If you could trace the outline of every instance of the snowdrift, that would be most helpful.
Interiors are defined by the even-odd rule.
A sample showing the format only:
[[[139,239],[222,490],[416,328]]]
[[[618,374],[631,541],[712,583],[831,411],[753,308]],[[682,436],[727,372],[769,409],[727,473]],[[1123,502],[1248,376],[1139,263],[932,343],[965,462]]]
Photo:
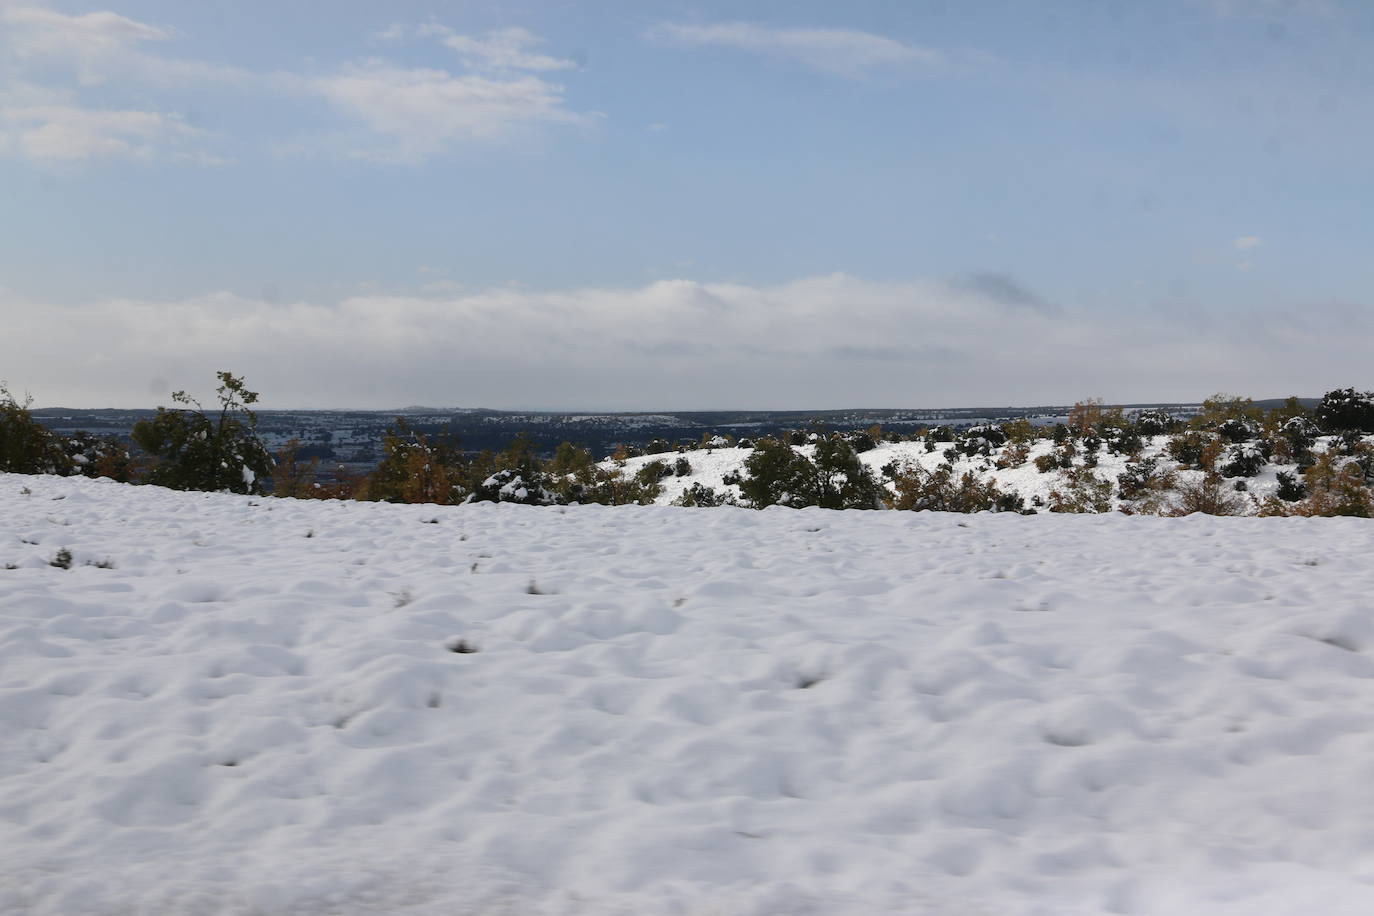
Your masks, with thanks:
[[[231,497],[74,479],[0,475],[0,630],[0,912],[8,914],[414,914],[832,916],[867,914],[1374,913],[1374,604],[1368,585],[1374,524],[1356,519],[966,515],[644,507],[404,506]]]

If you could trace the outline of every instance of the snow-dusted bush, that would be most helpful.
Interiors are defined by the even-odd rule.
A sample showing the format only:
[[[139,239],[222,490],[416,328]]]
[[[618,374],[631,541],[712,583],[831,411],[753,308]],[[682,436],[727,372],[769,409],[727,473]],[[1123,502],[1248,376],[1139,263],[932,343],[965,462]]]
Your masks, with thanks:
[[[1168,452],[1180,466],[1210,470],[1221,451],[1220,441],[1212,434],[1191,430],[1172,437],[1167,444]]]
[[[71,436],[62,438],[62,447],[71,465],[71,472],[94,478],[106,478],[122,482],[131,482],[135,475],[135,463],[127,448],[118,440],[110,436],[99,436],[80,430]]]
[[[1174,431],[1183,425],[1181,420],[1163,409],[1153,408],[1140,411],[1135,418],[1135,429],[1141,436],[1153,436],[1166,434]]]
[[[182,391],[173,392],[172,399],[185,407],[171,409],[160,406],[154,419],[136,422],[132,432],[133,441],[157,460],[147,479],[150,483],[183,490],[225,491],[244,494],[262,492],[272,468],[272,457],[256,433],[257,417],[249,406],[257,401],[258,394],[246,388],[243,380],[226,371],[216,372],[220,384],[216,392],[220,406],[216,416],[208,415],[200,403]]]
[[[1295,474],[1287,471],[1278,471],[1277,476],[1277,486],[1275,494],[1280,501],[1291,503],[1301,501],[1307,497],[1308,493],[1306,486]]]
[[[560,500],[556,491],[547,486],[547,479],[541,474],[528,477],[515,467],[498,471],[481,482],[470,498],[475,502],[510,502],[531,505],[550,505],[559,504]]]
[[[1248,417],[1232,417],[1222,421],[1215,427],[1215,431],[1222,440],[1231,443],[1242,443],[1254,438],[1260,434],[1260,426],[1256,421]]]
[[[1125,470],[1117,476],[1117,487],[1119,496],[1123,500],[1139,504],[1134,507],[1134,511],[1147,512],[1158,510],[1162,504],[1162,495],[1173,489],[1175,482],[1175,475],[1171,470],[1163,466],[1159,458],[1152,457],[1126,464]]]
[[[1226,478],[1255,477],[1264,466],[1268,457],[1258,441],[1234,444],[1225,452],[1220,468],[1221,474]]]
[[[1323,431],[1333,432],[1356,430],[1367,433],[1374,433],[1374,391],[1359,392],[1352,388],[1329,391],[1323,396],[1314,413],[1316,422]]]
[[[695,482],[673,501],[673,505],[684,507],[716,507],[736,504],[734,498],[727,492],[719,492],[698,482]]]

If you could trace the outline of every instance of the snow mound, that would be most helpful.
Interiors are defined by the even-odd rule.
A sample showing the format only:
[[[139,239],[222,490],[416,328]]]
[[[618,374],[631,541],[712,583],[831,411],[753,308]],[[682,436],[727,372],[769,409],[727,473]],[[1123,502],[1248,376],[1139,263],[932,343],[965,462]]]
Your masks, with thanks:
[[[1361,914],[1374,911],[1374,606],[1367,584],[1374,526],[1365,520],[916,514],[652,507],[397,506],[181,493],[88,480],[0,475],[0,800],[0,913],[306,916],[329,914],[857,916],[861,914]],[[60,549],[71,552],[71,569],[49,565]]]

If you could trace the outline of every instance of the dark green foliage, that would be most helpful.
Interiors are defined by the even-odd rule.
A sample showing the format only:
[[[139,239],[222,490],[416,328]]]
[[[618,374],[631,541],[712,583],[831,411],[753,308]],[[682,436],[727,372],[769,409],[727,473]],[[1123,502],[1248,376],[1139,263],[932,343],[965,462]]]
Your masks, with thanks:
[[[1337,432],[1347,430],[1356,430],[1367,433],[1374,433],[1374,392],[1358,392],[1352,388],[1332,390],[1323,396],[1314,413],[1315,422],[1325,432]]]
[[[1109,427],[1104,430],[1104,436],[1109,450],[1115,454],[1136,455],[1144,448],[1144,441],[1137,427],[1129,425],[1124,427]]]
[[[679,477],[688,476],[692,473],[692,467],[690,461],[685,457],[678,457],[674,464],[674,474]]]
[[[655,484],[664,479],[673,476],[673,469],[665,460],[655,460],[647,462],[635,472],[635,479],[642,484]]]
[[[787,442],[769,438],[758,440],[753,452],[745,461],[745,473],[738,482],[744,499],[756,509],[778,504],[797,507],[814,504],[806,499],[814,490],[814,465]]]
[[[1121,499],[1133,501],[1146,498],[1159,487],[1160,483],[1166,479],[1166,473],[1160,468],[1158,458],[1151,457],[1140,461],[1129,463],[1117,479],[1117,488]]]
[[[727,493],[721,493],[696,481],[689,487],[674,501],[675,505],[686,507],[716,507],[735,504],[733,498]]]
[[[553,481],[545,470],[534,449],[533,442],[521,432],[507,449],[496,458],[498,470],[476,485],[471,497],[471,501],[511,502],[535,505],[551,505],[563,502]]]
[[[1277,475],[1277,487],[1276,494],[1278,498],[1286,502],[1297,502],[1306,498],[1308,494],[1307,488],[1293,473],[1286,471],[1280,471]]]
[[[72,465],[57,436],[33,418],[29,410],[30,398],[20,403],[13,396],[3,382],[0,382],[0,472],[23,474],[69,474]]]
[[[1239,477],[1255,477],[1265,464],[1266,458],[1262,449],[1254,445],[1242,444],[1237,444],[1231,446],[1225,454],[1220,469],[1223,476],[1228,478]]]
[[[1257,436],[1260,432],[1259,425],[1253,420],[1247,417],[1231,417],[1218,424],[1215,430],[1221,439],[1230,443],[1239,443],[1247,441]]]
[[[813,503],[823,508],[842,509],[850,508],[873,509],[881,505],[881,491],[871,472],[861,463],[854,448],[845,437],[833,435],[816,444],[815,462],[816,484]]]
[[[249,406],[257,401],[257,393],[246,389],[243,381],[225,370],[216,373],[220,383],[217,393],[221,408],[216,416],[207,415],[201,405],[183,391],[174,392],[173,400],[187,407],[169,409],[160,406],[154,419],[137,422],[132,433],[134,442],[158,460],[148,477],[150,483],[183,490],[226,491],[237,493],[262,493],[272,468],[272,458],[256,433],[257,417]]]
[[[1137,413],[1135,420],[1135,429],[1141,436],[1151,436],[1160,435],[1172,432],[1182,425],[1182,421],[1162,409],[1148,409]]]
[[[62,548],[54,555],[53,559],[48,562],[50,566],[66,570],[71,569],[73,558],[71,551],[66,548]]]
[[[1211,436],[1194,431],[1190,431],[1172,438],[1168,443],[1167,448],[1170,454],[1180,465],[1190,467],[1197,467],[1202,464],[1204,454],[1212,442]]]

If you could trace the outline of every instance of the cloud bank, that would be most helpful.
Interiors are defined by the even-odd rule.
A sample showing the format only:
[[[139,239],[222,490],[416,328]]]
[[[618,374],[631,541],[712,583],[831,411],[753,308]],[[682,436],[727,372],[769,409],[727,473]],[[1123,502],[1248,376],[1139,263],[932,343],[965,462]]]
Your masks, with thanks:
[[[1374,309],[1353,307],[1184,322],[1156,313],[1122,317],[1049,307],[1009,277],[880,284],[833,274],[769,286],[667,280],[633,288],[589,288],[541,292],[504,288],[453,296],[365,295],[328,303],[273,303],[222,293],[181,301],[110,300],[64,307],[0,297],[8,332],[0,350],[0,365],[14,388],[31,390],[39,404],[73,406],[151,406],[171,388],[206,389],[216,368],[245,374],[270,407],[392,407],[412,403],[506,408],[591,409],[824,408],[1065,403],[1091,395],[1119,401],[1200,399],[1221,389],[1263,397],[1369,385],[1367,347]]]

